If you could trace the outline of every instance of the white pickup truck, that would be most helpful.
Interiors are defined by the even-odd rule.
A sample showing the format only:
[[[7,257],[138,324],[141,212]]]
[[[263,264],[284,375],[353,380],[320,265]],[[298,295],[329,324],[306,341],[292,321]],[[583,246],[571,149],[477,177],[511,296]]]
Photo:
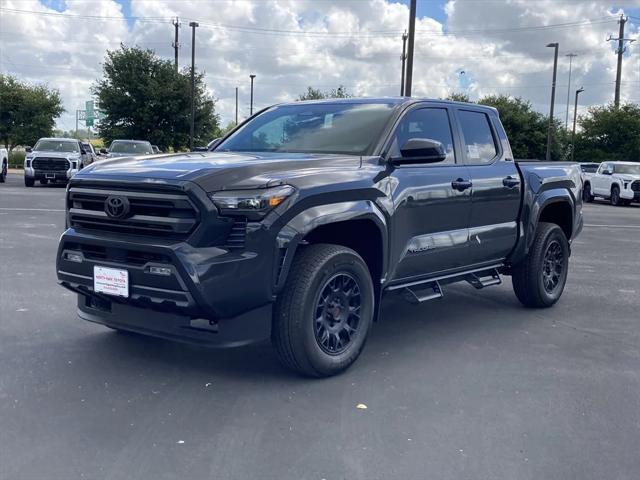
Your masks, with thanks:
[[[596,197],[607,199],[615,206],[628,205],[633,201],[640,202],[640,162],[602,162],[595,174],[583,178],[583,200],[590,202]]]
[[[4,148],[0,148],[0,183],[4,183],[6,180],[7,173],[8,169],[8,151]]]

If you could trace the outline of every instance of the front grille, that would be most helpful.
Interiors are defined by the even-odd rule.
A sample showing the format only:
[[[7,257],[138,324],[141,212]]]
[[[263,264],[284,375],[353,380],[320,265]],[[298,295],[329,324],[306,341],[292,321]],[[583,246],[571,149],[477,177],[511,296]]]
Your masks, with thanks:
[[[65,159],[61,158],[38,157],[32,160],[32,165],[35,170],[50,172],[66,172],[69,168],[69,161]]]
[[[127,190],[125,191],[89,188],[72,187],[69,191],[68,205],[70,226],[78,229],[97,230],[125,234],[149,236],[176,239],[186,239],[197,226],[199,216],[197,210],[186,194]],[[108,197],[112,196],[125,197],[129,204],[129,212],[121,218],[115,218],[108,215],[105,210],[105,203]]]
[[[640,191],[640,180],[635,180],[631,185],[631,189],[636,192]]]
[[[247,218],[242,217],[235,219],[235,220],[226,241],[226,248],[233,250],[237,250],[245,248],[245,243],[247,228]]]

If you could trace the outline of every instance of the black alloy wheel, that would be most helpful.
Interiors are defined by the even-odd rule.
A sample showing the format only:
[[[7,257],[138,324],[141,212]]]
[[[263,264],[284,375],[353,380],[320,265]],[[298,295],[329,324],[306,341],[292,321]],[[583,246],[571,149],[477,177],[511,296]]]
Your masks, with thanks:
[[[316,301],[315,318],[315,337],[318,344],[323,351],[331,355],[338,355],[344,352],[349,346],[352,340],[357,333],[360,322],[360,312],[362,304],[361,289],[356,279],[348,273],[340,272],[329,278],[325,283]]]

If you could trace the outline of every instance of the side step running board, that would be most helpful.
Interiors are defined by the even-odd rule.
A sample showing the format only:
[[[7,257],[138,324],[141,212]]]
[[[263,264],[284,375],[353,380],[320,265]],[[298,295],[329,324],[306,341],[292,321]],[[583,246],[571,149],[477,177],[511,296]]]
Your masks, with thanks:
[[[403,288],[403,296],[406,301],[413,304],[418,304],[443,297],[443,293],[438,280],[424,285],[418,293],[409,287]]]
[[[502,281],[497,269],[493,269],[493,270],[469,274],[464,279],[475,288],[480,289],[490,286],[496,285],[500,285]]]

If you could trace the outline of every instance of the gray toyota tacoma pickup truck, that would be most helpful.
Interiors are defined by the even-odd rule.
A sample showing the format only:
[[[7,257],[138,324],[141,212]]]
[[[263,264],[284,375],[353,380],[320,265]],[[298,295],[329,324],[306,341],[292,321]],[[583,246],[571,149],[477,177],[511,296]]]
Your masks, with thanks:
[[[559,300],[567,279],[570,244],[582,228],[582,181],[577,163],[516,163],[496,109],[462,103],[404,98],[383,98],[298,102],[263,109],[231,132],[210,152],[116,159],[95,163],[73,176],[67,188],[67,229],[61,237],[56,261],[59,284],[77,293],[79,317],[113,328],[206,345],[233,346],[270,338],[281,361],[289,368],[309,376],[329,376],[343,371],[358,358],[378,314],[382,295],[395,293],[416,304],[442,297],[447,284],[464,281],[479,289],[500,283],[503,275],[511,275],[516,296],[525,307],[550,307]]]

